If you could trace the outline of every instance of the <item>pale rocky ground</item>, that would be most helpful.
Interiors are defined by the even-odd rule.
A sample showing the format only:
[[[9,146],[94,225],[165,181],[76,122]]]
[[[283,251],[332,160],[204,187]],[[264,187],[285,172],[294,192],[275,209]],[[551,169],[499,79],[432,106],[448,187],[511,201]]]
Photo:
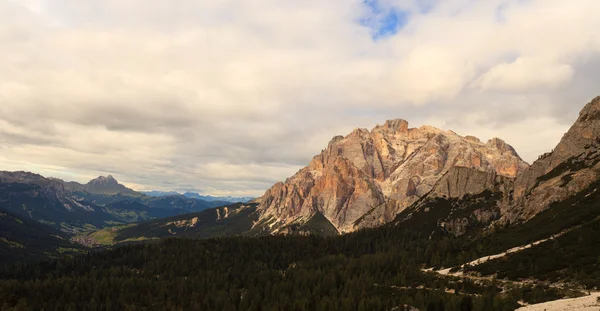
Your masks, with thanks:
[[[516,310],[525,311],[600,311],[600,292],[594,292],[587,296],[576,298],[559,300],[538,304],[525,306]]]

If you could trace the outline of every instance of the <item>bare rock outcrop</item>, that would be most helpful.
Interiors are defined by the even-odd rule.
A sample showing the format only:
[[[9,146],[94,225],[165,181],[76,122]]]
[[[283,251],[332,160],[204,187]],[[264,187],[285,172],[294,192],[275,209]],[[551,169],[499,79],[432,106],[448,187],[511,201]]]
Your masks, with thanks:
[[[517,176],[514,186],[514,203],[505,207],[503,222],[511,222],[527,220],[546,209],[554,202],[563,200],[584,189],[597,180],[600,174],[600,97],[596,97],[584,107],[575,123],[564,136],[553,151],[542,156],[527,169]]]
[[[474,169],[463,167],[454,167],[440,179],[435,187],[430,194],[430,196],[437,197],[456,198],[460,198],[468,194],[478,194],[488,190],[496,192],[508,193],[515,179],[500,175],[495,172],[485,172]]]
[[[398,213],[432,191],[442,177],[451,178],[454,174],[446,174],[456,167],[465,167],[497,176],[514,177],[528,167],[511,146],[499,139],[493,139],[485,143],[472,136],[463,137],[452,131],[447,131],[428,126],[409,128],[407,121],[399,119],[388,121],[371,129],[357,129],[348,135],[334,137],[320,154],[314,157],[309,165],[284,182],[276,184],[258,200],[262,223],[269,222],[273,231],[291,223],[305,221],[319,211],[341,232],[350,232],[361,228],[377,226],[392,221]],[[461,187],[451,187],[452,194],[472,189]],[[476,180],[469,187],[481,187]]]

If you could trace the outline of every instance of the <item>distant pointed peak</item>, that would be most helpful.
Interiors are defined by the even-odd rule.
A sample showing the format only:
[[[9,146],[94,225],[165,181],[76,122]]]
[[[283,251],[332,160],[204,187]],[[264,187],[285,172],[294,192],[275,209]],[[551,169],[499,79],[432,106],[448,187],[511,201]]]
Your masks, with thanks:
[[[100,176],[96,178],[91,180],[88,184],[118,184],[118,181],[111,175],[107,175],[109,176]]]

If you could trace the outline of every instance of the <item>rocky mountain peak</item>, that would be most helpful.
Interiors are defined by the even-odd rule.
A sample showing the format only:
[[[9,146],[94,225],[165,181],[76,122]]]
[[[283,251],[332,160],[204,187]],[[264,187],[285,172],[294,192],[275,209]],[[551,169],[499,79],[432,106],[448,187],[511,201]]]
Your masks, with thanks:
[[[598,113],[600,113],[600,96],[599,96],[595,98],[584,107],[580,113],[580,118],[584,119],[588,119],[592,117],[598,118],[599,117]]]
[[[376,126],[373,130],[384,130],[392,132],[398,132],[402,134],[407,134],[409,127],[408,129],[409,124],[406,120],[402,119],[394,119],[390,120],[387,120],[381,127],[380,125]]]
[[[564,136],[559,144],[555,149],[555,154],[562,160],[581,153],[589,145],[597,142],[600,136],[600,96],[594,99],[585,106],[580,113],[578,118],[574,124]]]
[[[600,97],[596,97],[581,110],[578,118],[553,151],[543,155],[518,177],[515,183],[514,196],[515,204],[508,207],[508,211],[504,216],[504,220],[511,222],[521,220],[525,220],[546,209],[554,202],[563,200],[573,194],[582,190],[593,182],[597,180],[600,167]]]
[[[107,175],[109,176],[99,176],[99,177],[94,179],[87,183],[90,185],[94,184],[99,185],[117,185],[119,184],[117,180],[111,175]]]
[[[83,190],[92,193],[105,194],[128,193],[134,194],[136,192],[132,190],[119,183],[111,174],[107,176],[100,176],[92,180],[83,186]]]
[[[309,165],[287,180],[272,187],[260,199],[261,221],[275,221],[274,230],[318,213],[323,215],[342,233],[391,221],[395,215],[431,191],[437,181],[453,167],[465,167],[512,178],[528,166],[507,143],[497,138],[484,145],[475,137],[465,138],[452,131],[446,131],[430,126],[423,126],[419,128],[409,128],[409,123],[402,119],[394,119],[377,126],[370,131],[363,128],[356,129],[347,136],[335,136],[321,153],[313,158]]]

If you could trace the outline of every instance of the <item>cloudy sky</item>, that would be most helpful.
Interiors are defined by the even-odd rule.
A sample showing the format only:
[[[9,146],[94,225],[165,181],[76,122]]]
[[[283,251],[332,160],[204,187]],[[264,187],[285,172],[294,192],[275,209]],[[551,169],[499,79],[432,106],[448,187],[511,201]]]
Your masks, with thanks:
[[[221,0],[0,0],[0,170],[26,170],[70,180],[85,181],[100,175],[112,174],[125,184],[140,190],[193,190],[218,195],[260,195],[273,183],[284,179],[309,162],[335,134],[346,134],[356,127],[370,128],[388,119],[403,118],[416,127],[427,124],[486,139],[499,136],[514,146],[528,162],[554,147],[585,104],[600,92],[600,0]]]

